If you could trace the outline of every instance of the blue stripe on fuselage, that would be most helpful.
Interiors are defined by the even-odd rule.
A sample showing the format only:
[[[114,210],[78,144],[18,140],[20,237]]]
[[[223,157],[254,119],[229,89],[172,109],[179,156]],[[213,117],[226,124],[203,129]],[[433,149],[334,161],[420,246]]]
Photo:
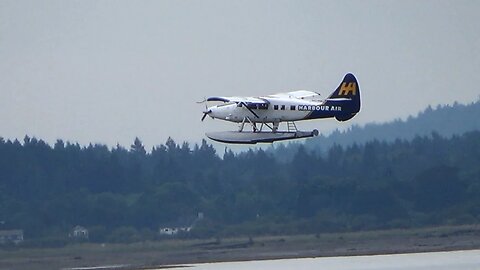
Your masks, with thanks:
[[[342,102],[334,101],[328,101],[322,105],[299,105],[297,110],[311,111],[311,113],[307,115],[306,119],[330,118],[338,116],[341,117],[352,114],[357,112],[354,102],[350,101],[340,101]]]

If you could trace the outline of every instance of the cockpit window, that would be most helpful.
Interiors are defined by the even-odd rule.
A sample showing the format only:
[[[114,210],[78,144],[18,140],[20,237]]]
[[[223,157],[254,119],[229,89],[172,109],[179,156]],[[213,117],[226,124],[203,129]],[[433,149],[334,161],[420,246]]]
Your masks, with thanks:
[[[237,107],[243,107],[243,105],[244,105],[250,109],[257,109],[264,110],[268,109],[268,105],[270,104],[265,104],[249,103],[239,102],[238,104],[237,102]]]
[[[263,110],[267,110],[268,108],[268,104],[264,103],[266,104],[260,104],[258,105],[258,109]]]

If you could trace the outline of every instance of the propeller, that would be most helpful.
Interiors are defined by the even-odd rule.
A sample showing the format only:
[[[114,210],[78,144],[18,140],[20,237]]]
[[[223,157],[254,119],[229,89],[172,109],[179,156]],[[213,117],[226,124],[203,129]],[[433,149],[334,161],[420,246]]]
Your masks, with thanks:
[[[201,117],[201,121],[205,121],[204,120],[208,114],[212,112],[211,110],[208,110],[203,112],[204,113],[202,119]]]
[[[241,104],[248,110],[256,117],[259,118],[259,117],[252,109],[248,107],[246,103],[242,101],[242,102],[239,103]]]
[[[205,111],[203,113],[203,117],[202,115],[201,121],[203,122],[207,115],[211,113],[212,111],[208,109],[206,101],[208,100],[206,99],[208,98],[204,97],[204,100],[196,103],[202,104],[200,103],[205,103]]]

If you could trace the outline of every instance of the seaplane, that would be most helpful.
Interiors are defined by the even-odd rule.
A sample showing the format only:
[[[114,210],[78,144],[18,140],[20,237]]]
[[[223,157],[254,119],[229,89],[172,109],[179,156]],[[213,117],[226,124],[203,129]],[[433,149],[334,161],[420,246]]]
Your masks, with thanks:
[[[322,99],[319,93],[305,90],[301,90],[256,97],[242,97],[238,96],[224,97],[209,97],[198,103],[205,103],[205,110],[200,121],[204,121],[207,116],[213,119],[218,119],[240,124],[237,131],[231,131],[206,133],[207,137],[217,142],[239,144],[271,143],[278,141],[313,137],[318,135],[318,130],[306,131],[297,130],[295,122],[307,120],[334,118],[338,121],[346,121],[354,117],[360,110],[361,105],[358,81],[353,74],[347,73],[334,92],[329,95],[326,99]],[[220,102],[220,104],[208,107],[206,102]],[[286,123],[286,130],[279,130],[280,123]],[[246,125],[252,129],[245,129]]]

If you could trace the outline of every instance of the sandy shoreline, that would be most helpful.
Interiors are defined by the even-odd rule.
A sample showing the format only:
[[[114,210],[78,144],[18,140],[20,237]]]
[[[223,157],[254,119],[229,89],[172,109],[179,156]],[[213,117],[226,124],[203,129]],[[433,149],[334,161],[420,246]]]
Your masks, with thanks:
[[[369,255],[428,252],[480,249],[480,226],[468,225],[430,228],[410,230],[395,230],[342,233],[335,233],[310,235],[274,236],[253,237],[251,240],[247,237],[232,238],[216,240],[212,239],[194,240],[170,240],[130,244],[80,244],[68,246],[63,248],[45,249],[34,249],[0,250],[0,270],[32,269],[60,269],[96,267],[96,269],[106,269],[100,266],[113,266],[108,269],[157,269],[174,265],[215,262],[318,257]]]

